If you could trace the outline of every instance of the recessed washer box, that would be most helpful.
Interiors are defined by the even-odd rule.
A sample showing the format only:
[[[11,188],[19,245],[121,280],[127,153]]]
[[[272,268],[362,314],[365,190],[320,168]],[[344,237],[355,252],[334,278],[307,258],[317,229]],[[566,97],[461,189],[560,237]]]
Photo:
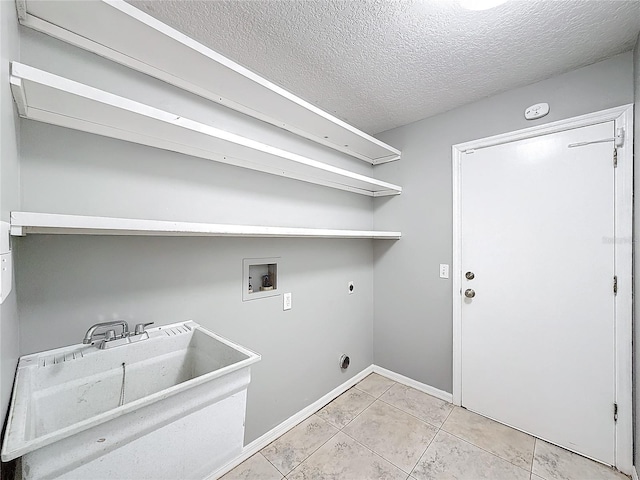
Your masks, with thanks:
[[[249,258],[243,259],[243,271],[242,294],[243,301],[275,296],[279,295],[278,284],[278,264],[281,257],[271,257],[269,258]]]

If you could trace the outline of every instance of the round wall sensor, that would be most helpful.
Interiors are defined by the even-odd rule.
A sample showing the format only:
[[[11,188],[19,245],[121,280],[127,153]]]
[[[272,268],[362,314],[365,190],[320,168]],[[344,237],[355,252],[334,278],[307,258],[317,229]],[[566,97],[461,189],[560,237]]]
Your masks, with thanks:
[[[525,111],[525,119],[530,120],[539,118],[543,117],[549,113],[549,103],[539,103],[528,107]]]

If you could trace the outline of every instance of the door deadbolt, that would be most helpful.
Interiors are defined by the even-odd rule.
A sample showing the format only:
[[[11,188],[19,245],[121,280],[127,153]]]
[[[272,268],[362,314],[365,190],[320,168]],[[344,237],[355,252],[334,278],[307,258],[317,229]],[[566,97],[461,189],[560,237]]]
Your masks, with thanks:
[[[474,298],[475,296],[475,291],[472,289],[466,289],[464,293],[465,297],[470,298]]]
[[[475,276],[473,272],[469,271],[465,273],[465,276],[467,280],[471,280],[475,278]]]

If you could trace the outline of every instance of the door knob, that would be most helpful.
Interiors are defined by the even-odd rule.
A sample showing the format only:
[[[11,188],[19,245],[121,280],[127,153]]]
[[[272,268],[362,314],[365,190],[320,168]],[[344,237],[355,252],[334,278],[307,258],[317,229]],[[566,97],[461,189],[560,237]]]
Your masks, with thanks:
[[[476,297],[475,296],[475,291],[472,289],[466,289],[464,293],[465,297],[470,298]]]
[[[471,280],[475,278],[475,276],[473,272],[469,271],[465,273],[465,276],[467,280]]]

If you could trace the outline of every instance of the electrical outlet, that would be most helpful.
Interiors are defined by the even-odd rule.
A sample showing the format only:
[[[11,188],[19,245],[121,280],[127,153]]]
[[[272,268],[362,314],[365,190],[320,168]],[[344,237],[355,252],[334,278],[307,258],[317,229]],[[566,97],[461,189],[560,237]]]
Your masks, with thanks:
[[[283,310],[290,310],[292,307],[292,293],[288,292],[290,293],[284,293],[283,296]]]
[[[354,282],[353,281],[349,281],[351,282],[348,282],[348,292],[349,294],[353,294],[355,290]]]
[[[449,265],[447,264],[440,264],[439,269],[439,274],[440,278],[448,279],[449,277]]]

